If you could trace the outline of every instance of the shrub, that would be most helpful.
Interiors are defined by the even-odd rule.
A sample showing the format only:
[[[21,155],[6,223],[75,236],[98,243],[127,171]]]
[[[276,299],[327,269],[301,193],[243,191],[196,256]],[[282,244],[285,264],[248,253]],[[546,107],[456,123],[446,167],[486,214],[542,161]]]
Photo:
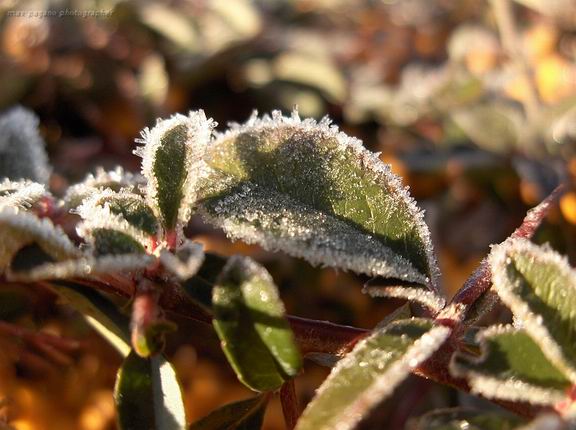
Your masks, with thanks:
[[[101,170],[69,189],[63,198],[55,198],[40,180],[48,170],[31,114],[17,110],[0,119],[7,177],[0,185],[0,267],[4,282],[32,283],[52,290],[78,311],[125,356],[117,377],[115,392],[119,426],[123,429],[259,429],[269,397],[279,390],[287,426],[299,430],[354,429],[412,373],[490,399],[518,415],[454,409],[431,412],[411,422],[413,429],[478,428],[562,428],[573,420],[576,373],[576,274],[564,258],[548,247],[529,242],[557,195],[558,190],[532,210],[510,238],[496,246],[450,302],[438,290],[439,272],[422,212],[390,168],[353,138],[341,132],[326,119],[319,122],[293,115],[252,116],[244,125],[233,125],[225,134],[214,133],[215,124],[200,111],[175,115],[143,133],[135,153],[142,158],[142,174]],[[204,251],[202,246],[185,236],[184,227],[195,212],[236,239],[302,258],[313,264],[347,270],[373,277],[364,290],[372,296],[401,298],[421,305],[415,317],[405,305],[371,331],[286,315],[273,278],[257,261],[238,255],[227,259]],[[168,315],[176,315],[212,325],[228,361],[241,382],[257,394],[252,398],[226,406],[195,423],[187,424],[178,379],[164,354],[165,334],[178,328]],[[301,370],[303,357],[334,367],[300,417],[292,383]],[[500,300],[514,315],[514,324],[483,327],[482,319]],[[29,164],[20,169],[7,159],[20,151],[6,145],[26,137]],[[5,125],[17,117],[28,118],[17,126]],[[71,219],[78,237],[69,235]],[[529,425],[526,419],[543,414]]]

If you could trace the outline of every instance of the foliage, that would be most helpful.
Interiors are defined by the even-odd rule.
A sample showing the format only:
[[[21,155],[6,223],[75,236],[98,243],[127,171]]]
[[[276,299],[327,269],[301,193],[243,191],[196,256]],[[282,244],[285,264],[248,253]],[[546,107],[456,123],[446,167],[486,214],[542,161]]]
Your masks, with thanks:
[[[295,110],[288,118],[277,112],[233,127],[225,134],[213,134],[214,122],[199,111],[162,120],[145,132],[136,153],[142,157],[142,177],[118,171],[100,172],[73,186],[61,201],[39,183],[5,179],[0,197],[0,264],[5,282],[28,283],[49,289],[82,314],[125,357],[116,379],[115,397],[120,428],[182,429],[188,426],[179,381],[169,362],[167,342],[182,317],[212,324],[225,356],[240,381],[259,396],[223,407],[193,425],[192,429],[253,428],[260,427],[266,404],[272,393],[280,389],[286,420],[297,429],[356,429],[413,373],[489,398],[522,415],[531,417],[544,407],[555,411],[563,424],[574,425],[573,387],[576,382],[575,334],[576,272],[555,250],[529,242],[559,191],[529,212],[521,226],[504,242],[496,246],[450,303],[441,297],[437,283],[437,268],[428,230],[421,214],[401,182],[380,159],[325,120],[301,120]],[[227,258],[204,252],[201,245],[185,237],[185,228],[194,212],[224,230],[229,236],[321,264],[373,276],[375,282],[364,289],[372,295],[404,298],[424,305],[417,318],[404,306],[372,330],[364,331],[288,316],[271,274],[253,259],[238,255]],[[302,356],[318,360],[319,353],[338,361],[298,420],[298,409],[290,393],[292,381],[302,371]],[[518,428],[523,419],[500,414],[479,415],[466,411],[437,412],[413,422],[414,428],[460,428],[463,423],[481,428]],[[512,325],[473,326],[492,309],[480,303],[494,293],[515,317]],[[74,238],[60,227],[69,216],[79,217]],[[50,200],[49,210],[37,203]],[[541,428],[538,420],[529,426]]]

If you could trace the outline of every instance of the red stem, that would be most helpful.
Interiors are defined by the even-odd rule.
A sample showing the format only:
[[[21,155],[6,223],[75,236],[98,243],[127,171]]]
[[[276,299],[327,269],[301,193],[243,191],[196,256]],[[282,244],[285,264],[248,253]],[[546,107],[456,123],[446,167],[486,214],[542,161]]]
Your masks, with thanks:
[[[280,397],[283,414],[287,430],[293,430],[300,416],[300,411],[301,411],[298,398],[296,392],[294,379],[290,379],[283,384],[280,391]]]

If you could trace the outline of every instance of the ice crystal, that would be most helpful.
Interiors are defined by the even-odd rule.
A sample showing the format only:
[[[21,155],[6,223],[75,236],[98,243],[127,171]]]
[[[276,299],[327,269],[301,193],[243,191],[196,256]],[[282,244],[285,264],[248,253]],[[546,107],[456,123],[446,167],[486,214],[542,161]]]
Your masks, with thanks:
[[[34,182],[28,180],[12,181],[8,179],[4,179],[4,181],[0,182],[0,208],[7,207],[14,207],[22,209],[26,209],[28,208],[47,194],[44,185]]]

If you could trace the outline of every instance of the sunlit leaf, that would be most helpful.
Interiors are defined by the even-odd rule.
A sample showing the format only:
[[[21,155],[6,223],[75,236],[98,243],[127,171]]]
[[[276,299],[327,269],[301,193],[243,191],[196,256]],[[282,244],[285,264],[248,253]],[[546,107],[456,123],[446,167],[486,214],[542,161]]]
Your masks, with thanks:
[[[131,352],[126,358],[117,376],[114,396],[117,407],[119,429],[124,430],[182,430],[186,428],[186,419],[181,390],[172,366],[160,355],[149,358],[141,358],[135,352]]]
[[[265,116],[260,119],[254,116],[244,125],[234,127],[210,145],[207,161],[213,171],[208,180],[202,182],[202,210],[207,220],[223,228],[230,237],[261,245],[268,250],[280,250],[318,264],[425,284],[434,284],[437,268],[432,252],[428,230],[422,215],[400,181],[376,155],[364,149],[360,142],[340,132],[326,120],[317,123],[311,119],[301,120],[295,112],[291,117],[282,117],[278,111],[271,117]]]
[[[451,366],[451,371],[457,376],[467,378],[473,392],[489,398],[495,398],[513,401],[525,401],[535,404],[553,405],[565,399],[565,390],[571,386],[570,380],[548,360],[540,348],[524,330],[519,330],[512,327],[494,326],[479,333],[477,339],[481,345],[481,357],[474,357],[460,354],[455,356]]]
[[[49,181],[50,170],[43,140],[39,134],[38,129],[39,121],[33,112],[22,107],[18,106],[9,110],[0,117],[0,178],[9,178],[13,180],[26,179],[45,184]]]
[[[207,119],[203,111],[192,112],[187,116],[177,114],[166,120],[159,120],[155,127],[150,130],[146,128],[142,134],[142,139],[137,141],[142,144],[134,153],[142,157],[142,173],[146,178],[148,182],[146,189],[148,202],[162,222],[164,227],[169,231],[188,221],[191,213],[191,207],[195,203],[197,192],[197,183],[204,170],[203,158],[206,146],[209,142],[214,124],[211,120]]]
[[[490,267],[492,272],[493,287],[501,299],[512,311],[516,320],[540,347],[549,360],[557,367],[567,374],[572,382],[576,382],[576,345],[573,340],[576,336],[576,272],[563,257],[548,247],[535,245],[524,239],[516,239],[494,248],[489,258]]]
[[[76,247],[69,239],[60,227],[56,226],[48,219],[40,219],[33,214],[10,207],[0,209],[0,249],[0,272],[10,264],[12,258],[18,250],[29,244],[36,243],[40,246],[42,250],[55,260],[62,260],[74,258],[81,256],[80,252]]]
[[[266,270],[247,257],[234,256],[230,258],[217,281],[213,291],[214,326],[222,342],[222,347],[230,363],[241,381],[255,391],[266,391],[279,388],[287,377],[295,376],[301,367],[301,358],[288,322],[284,319],[284,308],[272,279]]]
[[[515,429],[525,421],[520,418],[509,414],[479,411],[470,409],[460,408],[452,408],[432,411],[410,422],[409,426],[409,430],[505,430],[511,430]]]
[[[228,404],[214,411],[190,426],[188,430],[256,430],[260,429],[262,425],[267,402],[269,397],[266,393],[244,400]]]
[[[439,312],[446,304],[445,299],[434,290],[430,290],[420,285],[415,284],[409,285],[404,285],[392,281],[392,285],[383,285],[376,283],[367,283],[363,289],[363,292],[368,294],[373,297],[385,297],[403,299],[410,301],[419,303],[429,309],[434,313]]]
[[[438,349],[450,333],[450,329],[443,326],[435,326],[431,320],[415,319],[401,320],[375,331],[365,339],[359,342],[349,354],[339,361],[317,392],[315,397],[305,410],[295,430],[352,429],[378,405],[393,392],[396,387],[407,377],[411,370],[429,357],[434,351]]]

